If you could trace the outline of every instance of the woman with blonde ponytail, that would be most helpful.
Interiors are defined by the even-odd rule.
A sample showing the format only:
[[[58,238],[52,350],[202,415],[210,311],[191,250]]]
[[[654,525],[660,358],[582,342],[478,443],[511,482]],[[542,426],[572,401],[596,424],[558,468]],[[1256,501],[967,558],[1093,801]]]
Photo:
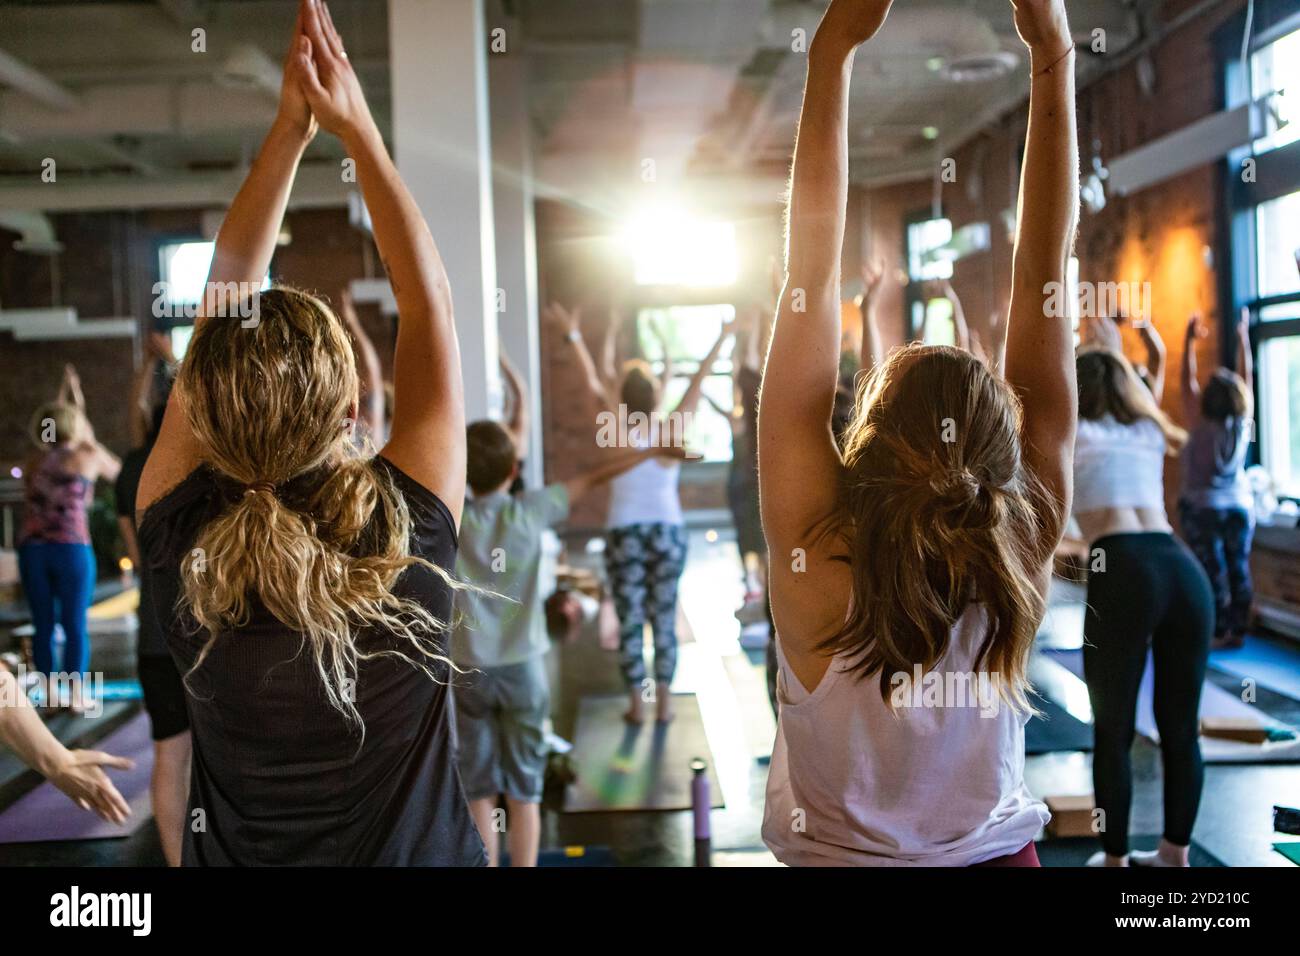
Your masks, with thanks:
[[[1004,377],[960,349],[914,345],[896,351],[867,372],[840,451],[831,429],[840,351],[840,268],[847,199],[849,81],[855,49],[883,25],[891,0],[832,0],[811,45],[789,202],[788,278],[780,302],[759,405],[759,484],[778,652],[778,733],[769,773],[763,837],[779,859],[792,865],[1038,865],[1032,841],[1049,815],[1023,783],[1027,658],[1044,609],[1051,559],[1069,511],[1075,394],[1071,328],[1044,309],[1045,291],[1063,280],[1078,205],[1072,45],[1062,0],[1013,0],[1014,21],[1029,51],[1029,118],[1016,237]]]
[[[446,274],[427,227],[389,158],[327,8],[318,0],[303,0],[286,65],[279,114],[219,233],[203,309],[139,489],[139,536],[154,613],[186,681],[194,745],[190,811],[182,851],[184,864],[481,865],[487,861],[457,776],[445,644],[454,586],[446,571],[454,566],[465,479],[465,428],[459,357]],[[342,139],[355,164],[401,316],[395,359],[396,402],[391,439],[375,458],[361,458],[352,440],[359,381],[346,327],[323,300],[284,286],[261,291],[299,159],[319,125]]]

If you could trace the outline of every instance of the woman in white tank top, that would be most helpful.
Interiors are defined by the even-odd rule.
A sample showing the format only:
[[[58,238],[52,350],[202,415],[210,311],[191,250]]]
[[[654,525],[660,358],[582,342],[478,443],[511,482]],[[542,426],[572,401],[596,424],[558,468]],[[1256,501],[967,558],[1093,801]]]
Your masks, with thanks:
[[[789,208],[788,280],[781,299],[759,407],[759,477],[764,528],[769,545],[771,598],[781,654],[778,733],[768,783],[763,838],[779,859],[792,864],[871,865],[1037,865],[1032,841],[1049,815],[1022,782],[1028,657],[1045,605],[1051,558],[1069,511],[1076,396],[1070,323],[1047,308],[1046,292],[1062,287],[1077,208],[1077,147],[1074,130],[1073,47],[1062,0],[1017,0],[1015,27],[1030,50],[1030,105],[1003,381],[970,354],[947,347],[908,346],[869,371],[840,452],[829,430],[837,377],[840,333],[840,263],[847,189],[848,88],[854,50],[882,25],[890,0],[832,0],[811,45]]]
[[[629,694],[628,723],[640,723],[644,699],[655,700],[657,721],[666,722],[672,718],[670,686],[675,671],[677,647],[676,622],[678,584],[686,563],[687,539],[678,490],[680,463],[651,459],[612,480],[605,549],[607,576],[620,627],[620,669]],[[597,442],[603,446],[682,446],[701,396],[703,383],[735,326],[726,322],[709,353],[700,363],[678,405],[670,412],[662,413],[663,385],[643,360],[627,362],[620,382],[613,381],[611,339],[607,330],[604,376],[598,371],[578,329],[578,315],[552,305],[547,318],[562,329],[583,368],[590,391],[599,407]],[[644,658],[644,626],[650,622],[654,647],[654,677],[647,676]],[[665,347],[665,380],[671,379],[671,362]]]

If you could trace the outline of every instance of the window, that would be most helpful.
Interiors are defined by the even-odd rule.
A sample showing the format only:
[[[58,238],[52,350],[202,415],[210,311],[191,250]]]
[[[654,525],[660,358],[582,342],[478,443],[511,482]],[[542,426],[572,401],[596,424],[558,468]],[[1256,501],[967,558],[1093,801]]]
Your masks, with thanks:
[[[1300,498],[1300,334],[1267,338],[1260,346],[1258,375],[1261,410],[1259,426],[1263,464],[1272,477],[1277,494]]]
[[[672,360],[674,378],[664,385],[665,394],[662,408],[671,411],[684,394],[689,381],[715,342],[724,323],[733,320],[735,313],[733,306],[726,304],[642,308],[637,315],[637,335],[641,353],[660,375],[664,369],[664,343]],[[688,447],[703,456],[704,461],[725,462],[732,459],[731,426],[727,418],[733,408],[732,363],[728,343],[714,366],[714,370],[704,381],[702,388],[703,397],[687,430]]]
[[[1264,298],[1292,293],[1300,293],[1300,191],[1262,203],[1255,207],[1256,231],[1256,284],[1258,297]]]
[[[951,221],[945,218],[938,218],[909,223],[907,230],[907,239],[910,277],[914,280],[939,279],[951,278],[953,274],[952,259],[942,255],[939,250],[951,241],[953,235]]]
[[[1254,99],[1275,92],[1272,102],[1277,121],[1277,128],[1254,142],[1253,149],[1257,155],[1300,140],[1300,29],[1278,39],[1255,51],[1250,58],[1250,91]]]
[[[946,298],[932,295],[932,281],[951,278],[953,271],[952,259],[943,255],[941,251],[953,238],[951,221],[943,217],[910,222],[907,226],[908,275],[910,279],[908,299],[910,309],[911,335],[929,345],[953,345],[956,341],[952,305]]]
[[[168,328],[174,354],[178,359],[183,357],[193,333],[193,324],[186,316],[186,308],[191,310],[201,302],[215,249],[215,241],[188,240],[163,244],[159,248],[159,273],[163,286],[160,298],[167,315],[173,316]],[[270,287],[269,272],[262,283],[262,290]]]

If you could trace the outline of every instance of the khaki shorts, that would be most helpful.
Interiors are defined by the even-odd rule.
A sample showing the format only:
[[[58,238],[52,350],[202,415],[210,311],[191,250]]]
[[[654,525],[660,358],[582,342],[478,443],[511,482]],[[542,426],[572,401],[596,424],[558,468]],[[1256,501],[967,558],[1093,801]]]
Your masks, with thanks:
[[[496,798],[500,794],[522,802],[541,803],[547,752],[544,725],[550,710],[550,698],[544,656],[538,655],[520,663],[480,669],[458,677],[454,691],[459,739],[459,768],[467,799]]]

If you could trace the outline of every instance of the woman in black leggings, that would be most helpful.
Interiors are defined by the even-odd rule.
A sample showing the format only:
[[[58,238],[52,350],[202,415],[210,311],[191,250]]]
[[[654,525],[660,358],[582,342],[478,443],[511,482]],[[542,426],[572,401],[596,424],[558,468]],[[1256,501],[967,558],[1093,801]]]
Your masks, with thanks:
[[[1104,348],[1085,348],[1077,357],[1079,416],[1074,468],[1074,511],[1090,547],[1085,624],[1084,668],[1095,721],[1093,776],[1103,852],[1094,856],[1089,865],[1185,866],[1204,779],[1198,734],[1198,712],[1215,612],[1211,588],[1197,560],[1173,535],[1164,509],[1163,460],[1184,443],[1186,435],[1165,417],[1122,353]],[[1164,835],[1157,852],[1128,852],[1131,793],[1130,747],[1134,736],[1137,703],[1148,647],[1154,656],[1154,707],[1164,771]]]

